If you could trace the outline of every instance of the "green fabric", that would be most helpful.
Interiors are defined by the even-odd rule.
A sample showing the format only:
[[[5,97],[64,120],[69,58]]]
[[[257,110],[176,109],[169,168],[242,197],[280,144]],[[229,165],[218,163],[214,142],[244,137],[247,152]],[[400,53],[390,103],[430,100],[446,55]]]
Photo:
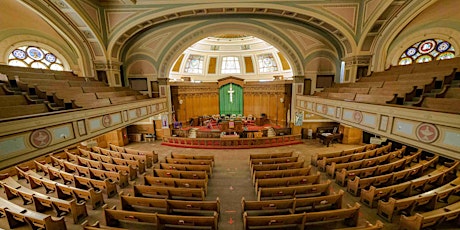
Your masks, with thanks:
[[[241,86],[235,84],[231,84],[232,85],[232,89],[234,92],[232,98],[232,102],[230,102],[230,96],[229,92],[230,88],[230,83],[226,85],[222,86],[219,91],[219,92],[220,114],[243,114],[243,90]]]

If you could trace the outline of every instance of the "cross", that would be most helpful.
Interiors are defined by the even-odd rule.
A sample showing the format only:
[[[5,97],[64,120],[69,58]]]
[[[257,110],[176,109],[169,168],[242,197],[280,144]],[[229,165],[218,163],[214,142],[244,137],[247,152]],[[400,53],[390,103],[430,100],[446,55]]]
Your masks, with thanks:
[[[230,102],[233,103],[233,94],[234,92],[232,88],[232,83],[230,83],[230,90],[228,92],[230,95]]]

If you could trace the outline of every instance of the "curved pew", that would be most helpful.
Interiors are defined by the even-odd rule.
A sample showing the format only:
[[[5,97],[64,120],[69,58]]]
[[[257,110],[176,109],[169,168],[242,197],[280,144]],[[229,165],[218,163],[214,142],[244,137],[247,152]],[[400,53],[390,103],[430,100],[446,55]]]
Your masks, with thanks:
[[[50,230],[59,229],[66,230],[67,228],[63,217],[57,218],[38,212],[27,209],[24,208],[6,200],[0,197],[0,210],[1,214],[5,215],[7,219],[9,227],[12,229],[24,225],[28,225],[32,229],[45,229]]]
[[[364,226],[360,226],[344,228],[337,228],[333,230],[378,230],[383,229],[384,225],[380,220],[377,220],[375,224],[372,224],[368,221],[367,220]]]
[[[157,214],[140,212],[130,211],[119,210],[106,208],[103,213],[106,225],[110,227],[124,228],[135,229],[144,229],[146,228],[157,229]]]
[[[399,225],[401,230],[417,230],[429,227],[434,227],[443,223],[444,222],[454,220],[458,220],[460,213],[460,201],[450,205],[431,211],[423,213],[417,213],[413,216],[408,216],[402,215],[400,219]]]
[[[176,170],[181,171],[204,171],[209,174],[210,178],[212,175],[212,169],[210,165],[194,165],[180,164],[176,164],[160,163],[160,169]]]
[[[293,162],[297,162],[299,158],[298,156],[292,156],[290,157],[284,157],[274,158],[270,158],[254,159],[250,160],[250,164],[251,166],[255,165],[272,164],[286,163]]]
[[[207,193],[207,183],[208,183],[207,179],[190,179],[172,178],[162,177],[144,176],[144,184],[147,185],[163,186],[170,187],[192,188],[203,188],[203,189],[206,195]]]
[[[262,188],[284,187],[286,187],[304,185],[318,184],[320,181],[320,174],[318,171],[316,175],[298,176],[291,177],[275,178],[261,179],[257,179],[255,185],[255,190],[256,194]]]
[[[252,165],[251,168],[251,176],[253,176],[254,172],[257,171],[268,171],[277,170],[296,169],[303,168],[304,166],[304,161],[302,160],[297,162],[284,163],[272,164]]]
[[[213,165],[213,161],[208,159],[181,159],[166,157],[165,160],[166,163],[173,164],[182,164],[199,165],[208,165],[212,167]]]
[[[458,193],[460,190],[460,178],[458,178],[444,185],[420,194],[400,199],[391,198],[386,202],[382,200],[378,200],[378,209],[377,214],[391,222],[394,215],[400,211],[405,210],[407,214],[412,214],[416,207],[422,206],[426,209],[431,210],[435,209],[438,201],[442,201],[447,202],[448,198],[452,195]]]
[[[76,188],[85,189],[93,188],[97,191],[98,190],[105,190],[109,198],[115,196],[117,193],[117,188],[115,182],[111,182],[107,179],[103,180],[100,180],[84,177],[63,171],[52,166],[47,164],[43,164],[39,162],[35,161],[34,162],[37,171],[43,171],[46,177],[47,174],[50,180],[62,179],[65,184],[73,183]]]
[[[190,200],[196,200],[203,201],[205,198],[205,196],[203,188],[180,188],[172,187],[154,186],[138,185],[134,185],[134,196],[138,197],[161,198],[169,199]]]
[[[35,172],[31,170],[27,170],[25,171],[18,167],[15,167],[18,173],[18,179],[26,179],[29,183],[30,187],[33,189],[37,187],[44,187],[47,193],[52,192],[56,192],[56,193],[60,199],[68,199],[70,196],[76,199],[78,203],[85,201],[90,201],[92,208],[95,209],[101,206],[105,203],[101,191],[97,192],[92,188],[85,190],[65,185],[45,178]]]
[[[218,230],[218,215],[215,211],[213,216],[187,216],[171,215],[157,214],[157,218],[158,224],[159,229],[166,229],[170,228],[175,229],[201,229]]]
[[[302,176],[309,175],[309,174],[311,170],[311,166],[306,168],[293,169],[277,170],[257,171],[257,170],[253,172],[252,179],[254,185],[257,179],[278,178],[288,177],[297,176]]]
[[[99,152],[97,152],[97,153],[105,155],[124,159],[137,161],[144,162],[146,170],[147,168],[151,168],[153,165],[153,160],[151,155],[146,155],[130,154],[122,152],[114,151],[102,148],[99,148]]]
[[[187,159],[204,160],[210,160],[214,162],[215,162],[214,157],[214,155],[205,155],[185,154],[173,153],[172,151],[171,156],[171,158],[180,159]]]
[[[371,150],[377,147],[377,145],[373,144],[368,144],[366,145],[354,148],[336,152],[322,153],[317,153],[312,155],[311,158],[311,163],[313,166],[317,166],[317,163],[318,159],[322,159],[325,157],[329,158],[332,157],[336,157],[353,154],[353,153],[357,153],[366,151]]]
[[[249,157],[249,164],[251,164],[251,161],[254,159],[267,159],[274,158],[287,157],[291,157],[293,156],[293,152],[292,151],[290,152],[274,153],[270,153],[254,154],[250,154]]]
[[[107,179],[116,183],[122,188],[123,188],[129,185],[128,178],[128,173],[121,171],[115,172],[111,171],[107,171],[100,169],[91,168],[86,166],[79,165],[68,161],[59,159],[53,156],[50,156],[51,161],[52,165],[59,165],[61,169],[69,173],[76,173],[80,176],[98,180],[103,180]]]
[[[208,176],[207,172],[203,171],[182,171],[176,170],[158,169],[154,169],[153,174],[154,177],[163,177],[174,178],[193,179],[203,179],[208,180]]]
[[[4,188],[8,200],[18,197],[22,199],[24,204],[28,204],[33,203],[37,212],[44,212],[45,210],[52,209],[56,212],[57,216],[60,217],[68,213],[71,213],[74,224],[78,223],[88,216],[86,205],[85,201],[77,203],[75,199],[69,201],[61,199],[48,196],[29,189],[22,186],[11,177],[7,177],[0,181],[0,185]]]
[[[144,174],[146,166],[144,161],[123,159],[120,155],[116,156],[106,155],[96,153],[78,148],[80,155],[88,159],[102,162],[112,164],[128,166],[135,168],[140,174]]]
[[[310,185],[293,186],[289,187],[283,187],[263,188],[259,189],[257,196],[259,201],[263,200],[286,199],[293,198],[310,197],[322,195],[329,195],[331,191],[331,181],[327,180],[325,183]]]

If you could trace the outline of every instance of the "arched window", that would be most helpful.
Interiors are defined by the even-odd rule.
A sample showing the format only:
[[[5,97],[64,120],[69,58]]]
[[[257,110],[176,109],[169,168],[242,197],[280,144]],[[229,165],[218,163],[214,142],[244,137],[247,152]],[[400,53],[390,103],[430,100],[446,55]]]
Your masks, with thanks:
[[[275,60],[272,54],[271,53],[269,54],[265,54],[259,55],[257,56],[259,65],[259,72],[262,73],[267,73],[279,71]]]
[[[441,39],[428,39],[416,43],[407,49],[400,57],[398,64],[401,65],[406,65],[416,63],[420,63],[429,62],[433,60],[437,60],[450,59],[455,57],[455,50],[453,46],[448,42]]]
[[[222,74],[235,73],[241,73],[239,58],[235,56],[231,56],[227,57],[223,57],[222,62],[222,67],[221,72]]]
[[[64,67],[61,61],[52,53],[42,48],[34,46],[22,46],[13,50],[10,54],[8,58],[8,65],[14,66],[35,68],[40,69],[48,69],[52,70],[63,71]]]
[[[203,64],[204,56],[200,55],[190,55],[187,60],[184,71],[185,73],[202,74],[203,74]]]

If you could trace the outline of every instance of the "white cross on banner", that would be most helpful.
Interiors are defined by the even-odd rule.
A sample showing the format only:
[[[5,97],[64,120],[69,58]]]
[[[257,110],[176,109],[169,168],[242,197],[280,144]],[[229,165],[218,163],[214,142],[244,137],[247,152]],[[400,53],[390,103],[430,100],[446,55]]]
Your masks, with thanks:
[[[233,103],[233,94],[234,92],[232,88],[232,83],[230,83],[230,90],[228,92],[230,95],[230,103]]]

